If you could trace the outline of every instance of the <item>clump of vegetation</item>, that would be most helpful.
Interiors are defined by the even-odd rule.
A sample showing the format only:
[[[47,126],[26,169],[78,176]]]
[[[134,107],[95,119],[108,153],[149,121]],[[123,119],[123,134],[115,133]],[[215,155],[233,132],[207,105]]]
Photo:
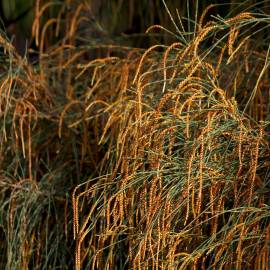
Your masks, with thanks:
[[[73,202],[75,225],[74,229],[77,240],[77,268],[83,267],[129,269],[208,269],[253,269],[267,269],[269,256],[269,189],[268,170],[269,144],[266,130],[268,125],[264,92],[265,83],[269,80],[266,70],[268,66],[268,52],[252,40],[252,28],[262,20],[247,12],[225,20],[215,20],[204,24],[202,15],[190,39],[185,38],[188,34],[177,29],[180,40],[169,46],[155,45],[146,50],[135,68],[133,56],[124,61],[121,76],[114,86],[116,99],[111,102],[104,111],[109,116],[99,143],[110,146],[105,157],[108,165],[107,175],[96,179],[91,179],[76,189]],[[79,210],[89,207],[89,215],[82,216]],[[245,78],[252,82],[242,90]],[[124,80],[125,86],[122,91],[118,87]],[[210,48],[204,48],[207,41],[211,43]],[[149,30],[162,26],[152,26]],[[259,53],[261,57],[253,57]],[[263,77],[264,83],[259,83]]]
[[[53,13],[50,8],[59,4],[52,1],[42,5],[38,0],[32,31],[37,50],[29,50],[29,58],[20,56],[2,32],[0,41],[1,51],[1,95],[0,104],[1,124],[0,265],[8,269],[68,269],[75,266],[79,269],[269,269],[270,216],[269,155],[269,52],[268,41],[261,32],[268,29],[268,16],[260,11],[247,10],[225,17],[208,15],[216,6],[211,5],[201,13],[198,4],[193,20],[189,14],[186,19],[171,13],[172,8],[163,1],[163,9],[172,26],[156,24],[146,30],[157,43],[145,49],[124,45],[123,38],[113,39],[106,32],[98,33],[86,23],[87,15],[94,10],[88,2],[65,1]],[[85,39],[85,30],[97,37],[90,42]]]

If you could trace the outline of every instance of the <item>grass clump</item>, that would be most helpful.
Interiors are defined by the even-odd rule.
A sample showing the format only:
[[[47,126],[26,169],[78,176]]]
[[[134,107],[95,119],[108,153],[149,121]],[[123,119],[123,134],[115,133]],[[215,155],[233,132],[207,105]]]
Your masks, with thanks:
[[[268,269],[270,228],[269,215],[269,78],[268,74],[269,54],[267,40],[261,39],[261,31],[268,28],[268,15],[247,11],[225,18],[216,15],[206,20],[211,5],[200,17],[198,8],[193,21],[190,17],[183,23],[175,21],[168,4],[162,3],[175,31],[158,24],[148,28],[147,33],[163,31],[172,37],[145,49],[122,46],[102,35],[88,44],[84,36],[86,14],[92,10],[85,2],[65,1],[57,14],[42,24],[42,16],[58,3],[50,2],[44,8],[38,0],[32,34],[39,51],[32,51],[29,59],[21,56],[3,34],[0,40],[1,52],[0,103],[1,124],[0,213],[0,266],[9,269],[69,269],[75,266],[79,269]]]
[[[115,91],[116,100],[110,103],[104,111],[109,116],[99,143],[110,146],[105,156],[108,166],[107,175],[92,179],[81,185],[75,190],[73,202],[74,212],[74,230],[77,241],[76,256],[77,269],[88,267],[95,269],[233,269],[268,269],[269,250],[267,243],[269,236],[269,194],[268,165],[269,147],[267,131],[268,126],[265,99],[258,97],[264,95],[264,83],[258,91],[258,81],[263,77],[267,82],[268,52],[254,42],[252,34],[247,34],[263,19],[246,12],[226,20],[217,19],[206,24],[198,24],[195,32],[189,40],[181,40],[168,46],[162,45],[155,45],[144,52],[135,69],[134,62],[123,63],[129,68],[111,89],[116,89],[122,80],[127,82],[124,92]],[[248,88],[240,89],[246,76],[254,82]],[[89,215],[81,215],[79,210],[89,207]],[[262,58],[253,58],[252,55],[258,55],[258,49]],[[209,49],[205,49],[208,42],[212,44]],[[251,65],[256,68],[249,72]]]

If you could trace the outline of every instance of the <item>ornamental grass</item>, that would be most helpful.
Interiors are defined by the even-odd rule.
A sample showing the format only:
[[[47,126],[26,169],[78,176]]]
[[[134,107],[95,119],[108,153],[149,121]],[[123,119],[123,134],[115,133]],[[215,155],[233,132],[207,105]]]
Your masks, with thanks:
[[[125,38],[113,39],[109,33],[90,31],[95,37],[91,42],[85,39],[86,22],[90,6],[85,2],[65,1],[44,23],[44,17],[56,3],[37,1],[32,33],[36,48],[29,51],[26,57],[20,55],[3,32],[0,37],[0,113],[1,117],[0,202],[0,266],[4,269],[156,269],[269,269],[270,213],[269,150],[269,84],[269,40],[263,33],[268,33],[269,17],[259,9],[255,11],[251,8],[226,17],[209,15],[216,6],[210,5],[202,13],[197,7],[194,19],[171,13],[172,8],[163,1],[163,8],[171,25],[154,24],[147,29],[148,42],[158,41],[145,49],[125,44]]]

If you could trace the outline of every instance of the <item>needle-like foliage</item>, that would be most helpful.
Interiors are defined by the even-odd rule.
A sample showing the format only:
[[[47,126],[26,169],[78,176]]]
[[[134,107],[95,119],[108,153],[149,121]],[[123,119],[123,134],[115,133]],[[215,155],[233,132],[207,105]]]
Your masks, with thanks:
[[[186,1],[181,14],[171,1],[147,1],[151,5],[157,7],[157,16],[152,8],[147,18],[153,25],[147,29],[147,43],[157,42],[147,48],[140,40],[125,42],[126,35],[112,36],[121,29],[115,17],[106,33],[99,22],[88,16],[98,9],[95,1],[36,1],[32,35],[37,50],[30,50],[28,56],[22,57],[4,34],[0,34],[0,152],[0,268],[9,269],[160,269],[269,269],[270,213],[269,150],[269,39],[263,34],[268,32],[269,18],[262,10],[267,7],[267,0],[258,4],[247,3],[235,6],[233,0],[226,16],[212,15],[213,11],[224,6],[212,5],[203,10],[206,1],[196,1],[195,9],[191,9],[191,1]],[[133,1],[126,7],[126,1],[110,1],[115,16],[118,11],[127,9],[130,15],[145,12],[146,0],[136,9]],[[104,24],[110,19],[101,17]]]

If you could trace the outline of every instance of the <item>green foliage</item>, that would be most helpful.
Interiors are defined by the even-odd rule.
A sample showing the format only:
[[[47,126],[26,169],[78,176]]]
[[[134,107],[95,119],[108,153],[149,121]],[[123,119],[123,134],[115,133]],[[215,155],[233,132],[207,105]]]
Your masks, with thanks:
[[[95,1],[36,1],[36,11],[31,28],[36,50],[29,50],[27,56],[22,58],[3,32],[0,37],[0,269],[155,269],[269,269],[270,210],[269,205],[269,109],[269,53],[267,32],[269,17],[261,8],[267,8],[267,2],[234,4],[212,6],[203,13],[207,1],[196,1],[193,9],[190,1],[141,1],[139,6],[135,1],[110,1],[108,5]],[[13,20],[26,5],[15,1],[4,5],[5,18]],[[147,33],[133,39],[134,32],[143,32],[148,28]],[[136,19],[138,26],[131,30]]]
[[[22,31],[23,31],[24,35],[28,35],[29,31],[31,28],[33,22],[34,14],[34,0],[21,1],[19,0],[3,0],[1,3],[2,13],[6,21],[10,23],[11,22],[16,23],[16,26]]]

